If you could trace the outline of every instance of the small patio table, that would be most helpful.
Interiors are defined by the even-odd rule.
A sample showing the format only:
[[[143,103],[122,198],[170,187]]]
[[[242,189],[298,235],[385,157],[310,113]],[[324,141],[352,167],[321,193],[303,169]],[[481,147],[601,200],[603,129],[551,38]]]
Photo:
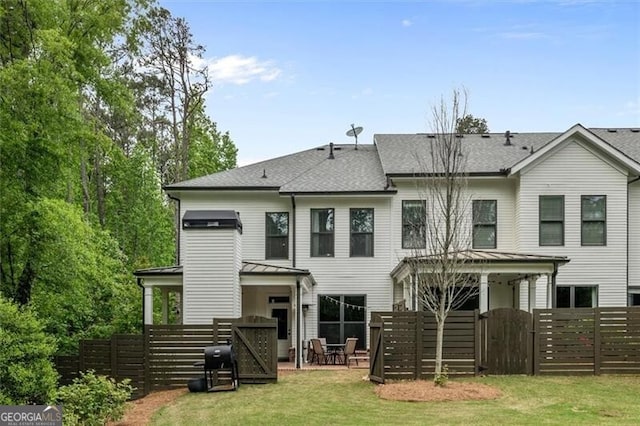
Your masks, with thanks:
[[[340,359],[340,355],[344,352],[345,344],[337,344],[326,344],[327,350],[327,357],[334,366],[339,363],[343,365],[344,361],[338,362]]]

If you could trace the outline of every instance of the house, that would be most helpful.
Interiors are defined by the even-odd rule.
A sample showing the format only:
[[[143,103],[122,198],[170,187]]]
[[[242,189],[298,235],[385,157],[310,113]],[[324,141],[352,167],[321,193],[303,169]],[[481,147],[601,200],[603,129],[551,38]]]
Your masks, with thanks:
[[[368,347],[367,325],[372,311],[389,311],[397,303],[416,310],[415,284],[407,261],[424,242],[417,238],[409,218],[425,212],[423,203],[415,182],[424,178],[418,159],[425,155],[430,134],[375,134],[372,145],[332,144],[167,186],[164,191],[178,204],[178,265],[135,272],[144,291],[144,323],[152,323],[153,289],[162,292],[164,322],[168,319],[168,293],[176,293],[183,324],[210,323],[214,317],[264,316],[278,318],[279,356],[285,357],[290,346],[301,348],[304,341],[320,335],[341,342],[348,336],[358,336],[360,347]],[[519,309],[640,305],[640,129],[588,129],[578,124],[562,133],[520,133],[463,135],[468,171],[468,191],[474,208],[485,212],[481,220],[469,213],[473,234],[473,246],[465,255],[471,260],[469,272],[478,274],[479,297],[471,303],[482,311],[504,306]]]

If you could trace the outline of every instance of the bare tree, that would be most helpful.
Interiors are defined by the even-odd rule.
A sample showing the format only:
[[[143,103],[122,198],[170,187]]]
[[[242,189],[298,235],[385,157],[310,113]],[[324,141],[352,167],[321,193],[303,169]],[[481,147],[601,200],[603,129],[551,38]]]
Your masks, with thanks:
[[[424,235],[425,244],[417,244],[410,262],[416,286],[418,302],[421,308],[434,314],[437,326],[435,362],[435,383],[439,383],[443,373],[443,348],[445,320],[451,311],[459,308],[470,298],[478,294],[477,275],[469,273],[466,267],[471,240],[469,213],[470,199],[467,189],[466,158],[462,139],[455,130],[460,118],[466,116],[466,93],[454,90],[449,104],[443,97],[433,108],[431,124],[433,137],[427,139],[426,154],[418,159],[422,172],[419,181],[419,190],[424,201],[424,213],[418,216],[425,222],[418,225],[420,229],[415,235]]]

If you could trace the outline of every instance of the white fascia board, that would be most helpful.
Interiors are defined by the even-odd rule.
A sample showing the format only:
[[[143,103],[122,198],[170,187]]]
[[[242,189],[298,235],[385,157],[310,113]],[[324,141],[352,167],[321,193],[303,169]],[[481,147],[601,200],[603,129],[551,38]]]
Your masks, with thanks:
[[[551,153],[560,145],[576,135],[580,136],[593,146],[605,153],[618,162],[626,169],[631,171],[635,174],[640,174],[640,163],[636,162],[584,127],[580,124],[576,124],[568,130],[548,143],[533,154],[511,167],[510,176],[518,173],[535,163],[542,160]]]

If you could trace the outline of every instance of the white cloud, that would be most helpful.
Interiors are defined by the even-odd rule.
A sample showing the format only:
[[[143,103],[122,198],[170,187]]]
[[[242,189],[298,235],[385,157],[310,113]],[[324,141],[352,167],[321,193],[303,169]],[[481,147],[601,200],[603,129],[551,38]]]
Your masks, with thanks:
[[[258,81],[269,82],[275,80],[281,75],[282,71],[271,61],[267,60],[263,61],[254,56],[235,55],[230,55],[220,58],[203,59],[197,58],[191,58],[195,66],[207,66],[211,78],[214,84],[226,84],[243,85],[258,80]]]
[[[509,32],[503,32],[498,35],[503,38],[510,39],[530,40],[548,38],[547,34],[540,32],[524,32],[513,31]]]
[[[402,26],[405,27],[409,27],[413,25],[413,23],[412,21],[408,19],[405,19],[401,21]]]

